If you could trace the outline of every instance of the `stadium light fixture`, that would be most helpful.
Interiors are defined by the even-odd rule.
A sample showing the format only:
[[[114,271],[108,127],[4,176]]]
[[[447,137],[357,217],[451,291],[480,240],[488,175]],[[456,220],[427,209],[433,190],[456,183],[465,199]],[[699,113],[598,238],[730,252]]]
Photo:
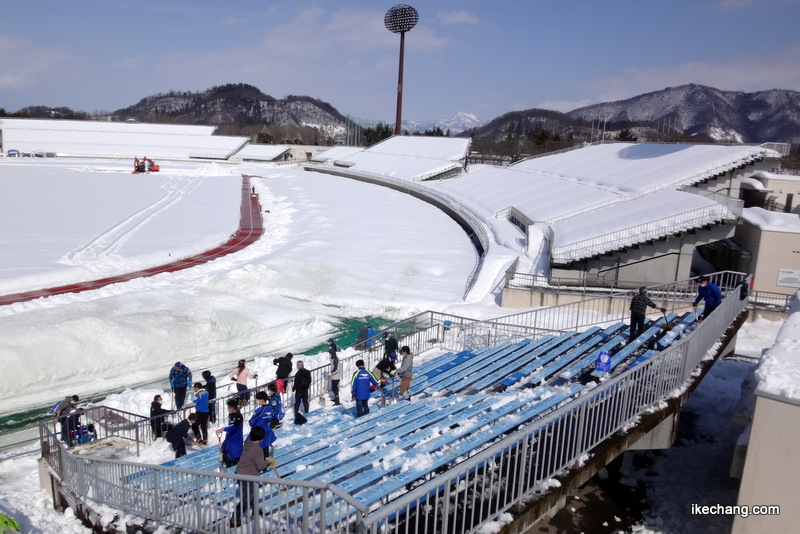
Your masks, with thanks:
[[[400,33],[401,38],[400,42],[399,67],[397,93],[397,106],[396,113],[395,134],[400,136],[401,132],[402,102],[403,74],[405,33],[413,28],[418,21],[419,16],[417,10],[410,6],[403,4],[398,4],[389,9],[386,14],[384,19],[384,23],[387,29],[394,33]]]

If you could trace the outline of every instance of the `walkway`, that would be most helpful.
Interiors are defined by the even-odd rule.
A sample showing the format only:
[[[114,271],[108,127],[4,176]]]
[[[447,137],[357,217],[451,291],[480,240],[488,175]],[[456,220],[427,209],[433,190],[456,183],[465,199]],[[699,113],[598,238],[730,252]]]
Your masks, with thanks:
[[[173,262],[133,272],[90,281],[0,296],[0,306],[68,293],[74,293],[101,288],[111,284],[123,282],[138,278],[148,277],[167,272],[173,272],[193,267],[241,250],[258,240],[263,232],[263,222],[260,203],[256,194],[251,192],[250,175],[242,175],[242,196],[239,229],[228,241],[210,250]]]

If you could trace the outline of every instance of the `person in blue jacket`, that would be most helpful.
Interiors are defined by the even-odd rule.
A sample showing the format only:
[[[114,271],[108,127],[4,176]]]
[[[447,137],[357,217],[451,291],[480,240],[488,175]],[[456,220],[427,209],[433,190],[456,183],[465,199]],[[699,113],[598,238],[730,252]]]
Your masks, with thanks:
[[[270,426],[275,429],[280,427],[285,414],[281,398],[278,392],[278,389],[275,383],[273,383],[268,385],[268,398],[267,402],[272,411],[273,418],[270,423]]]
[[[370,324],[366,324],[367,330],[367,338],[365,344],[367,349],[371,349],[375,342],[376,331],[374,329]]]
[[[353,375],[351,382],[351,389],[352,399],[356,401],[356,416],[359,417],[369,413],[369,408],[368,403],[372,390],[371,386],[378,386],[379,382],[372,373],[365,368],[365,363],[362,359],[355,362],[358,369]]]
[[[705,304],[702,316],[698,319],[703,320],[710,314],[722,303],[722,295],[720,289],[717,285],[710,282],[708,277],[703,275],[698,278],[698,294],[693,303],[693,307],[696,313],[698,303],[703,299]]]
[[[230,467],[237,464],[242,454],[243,448],[243,417],[239,409],[238,403],[236,399],[229,399],[227,402],[227,407],[229,414],[229,423],[226,427],[216,430],[218,437],[225,431],[225,438],[221,445],[220,449],[223,455],[223,462],[226,467]]]
[[[180,362],[176,362],[170,371],[169,376],[169,380],[172,391],[175,404],[175,409],[180,409],[183,407],[188,386],[192,383],[192,374],[188,367],[187,367]]]
[[[260,445],[264,452],[265,458],[273,457],[271,446],[276,440],[276,436],[270,425],[273,418],[273,411],[268,402],[268,394],[264,391],[259,391],[255,397],[259,405],[250,417],[249,422],[250,427],[262,427],[265,432],[264,438],[260,441]]]
[[[203,445],[207,445],[208,435],[209,407],[208,394],[202,383],[196,382],[193,387],[195,393],[193,400],[197,417],[195,422],[192,426],[193,433],[198,444]]]

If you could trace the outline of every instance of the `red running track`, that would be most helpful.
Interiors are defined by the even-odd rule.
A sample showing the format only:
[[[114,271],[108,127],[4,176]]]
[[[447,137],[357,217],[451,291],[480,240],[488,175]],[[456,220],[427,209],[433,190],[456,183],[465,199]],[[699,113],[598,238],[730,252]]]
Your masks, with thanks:
[[[242,194],[239,229],[228,241],[210,250],[170,263],[124,274],[109,277],[97,280],[0,296],[0,306],[19,302],[23,302],[50,296],[98,289],[108,285],[128,281],[133,279],[153,276],[161,273],[178,271],[196,266],[243,249],[258,240],[263,232],[263,222],[260,204],[257,195],[251,192],[250,175],[243,175]]]

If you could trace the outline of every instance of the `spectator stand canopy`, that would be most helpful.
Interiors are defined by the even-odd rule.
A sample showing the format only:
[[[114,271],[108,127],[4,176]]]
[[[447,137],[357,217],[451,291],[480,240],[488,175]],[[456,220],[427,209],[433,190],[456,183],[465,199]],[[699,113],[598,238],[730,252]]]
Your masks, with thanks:
[[[211,135],[217,130],[215,126],[206,126],[87,121],[35,119],[14,119],[0,118],[0,131],[2,135],[3,149],[12,148],[28,154],[39,153],[70,157],[146,157],[154,159],[213,159],[226,160],[249,142],[249,138]]]

